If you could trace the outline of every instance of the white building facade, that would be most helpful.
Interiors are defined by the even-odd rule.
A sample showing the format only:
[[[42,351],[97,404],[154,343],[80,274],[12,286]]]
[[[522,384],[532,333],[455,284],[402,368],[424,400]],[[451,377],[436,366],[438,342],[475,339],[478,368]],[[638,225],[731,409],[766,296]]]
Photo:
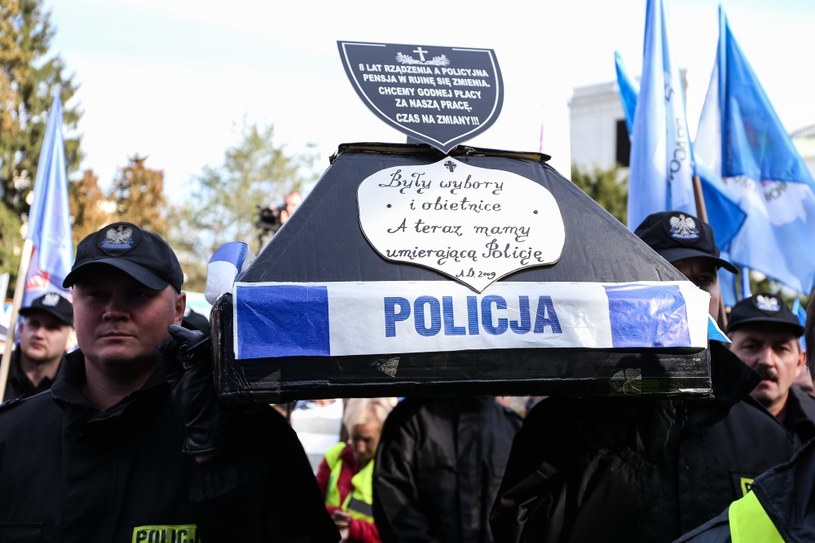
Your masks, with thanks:
[[[574,88],[570,104],[570,140],[572,165],[587,173],[596,169],[607,170],[612,169],[616,164],[626,169],[629,165],[630,145],[617,81]],[[798,129],[791,133],[792,141],[815,177],[815,124]],[[687,82],[683,73],[684,85],[687,89]]]

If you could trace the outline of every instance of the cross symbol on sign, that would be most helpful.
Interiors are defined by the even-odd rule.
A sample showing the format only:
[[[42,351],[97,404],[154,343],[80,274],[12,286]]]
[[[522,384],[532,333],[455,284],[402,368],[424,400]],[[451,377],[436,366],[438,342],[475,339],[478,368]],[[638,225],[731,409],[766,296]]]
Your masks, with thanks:
[[[412,51],[418,54],[421,61],[423,62],[425,61],[424,54],[429,52],[427,50],[423,50],[420,45],[418,48]]]
[[[444,163],[445,168],[446,166],[450,172],[453,172],[457,166],[455,163],[449,160]]]

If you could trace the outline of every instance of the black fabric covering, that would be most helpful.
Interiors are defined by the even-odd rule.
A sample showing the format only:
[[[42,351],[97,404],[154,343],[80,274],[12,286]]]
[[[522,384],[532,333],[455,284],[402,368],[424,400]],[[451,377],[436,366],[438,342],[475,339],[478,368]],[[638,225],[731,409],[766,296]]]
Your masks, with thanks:
[[[435,163],[445,156],[435,149],[424,145],[349,144],[341,146],[331,165],[292,217],[275,235],[241,279],[248,282],[277,281],[307,282],[348,281],[443,280],[448,278],[439,272],[419,266],[387,261],[378,255],[364,237],[358,220],[357,188],[364,179],[377,171],[395,166]],[[558,203],[565,223],[566,241],[561,259],[552,266],[532,268],[512,274],[501,281],[634,281],[685,280],[684,276],[582,191],[546,163],[544,155],[533,153],[513,153],[458,146],[449,155],[475,167],[506,170],[530,179],[542,185],[552,193]]]
[[[237,361],[233,359],[231,297],[225,294],[213,307],[213,325],[218,346],[217,367],[219,389],[224,396],[250,396],[264,402],[308,398],[422,394],[546,394],[577,391],[593,395],[640,394],[673,395],[707,395],[710,389],[707,352],[678,349],[652,350],[577,350],[537,349],[406,354],[394,353],[390,356],[302,357]],[[248,282],[431,281],[453,280],[437,271],[415,265],[386,261],[369,245],[359,225],[357,189],[361,182],[376,171],[400,165],[431,164],[446,156],[428,145],[358,143],[341,145],[324,174],[289,221],[282,226],[240,280]],[[553,265],[526,269],[507,276],[500,281],[545,282],[569,281],[610,282],[685,280],[684,276],[582,191],[546,163],[548,156],[536,153],[520,153],[458,146],[449,155],[475,167],[506,170],[533,180],[550,191],[558,203],[565,225],[566,239],[561,259]],[[397,374],[388,370],[398,366]]]

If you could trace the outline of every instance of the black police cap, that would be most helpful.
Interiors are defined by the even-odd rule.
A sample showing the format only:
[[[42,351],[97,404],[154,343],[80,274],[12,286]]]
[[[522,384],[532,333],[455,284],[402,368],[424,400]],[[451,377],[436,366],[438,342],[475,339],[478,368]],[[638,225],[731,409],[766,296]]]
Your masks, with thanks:
[[[68,287],[79,281],[89,268],[105,265],[114,267],[126,273],[140,283],[151,289],[160,290],[170,285],[179,293],[183,282],[183,275],[178,259],[169,245],[158,235],[127,222],[118,222],[107,226],[88,236],[79,243],[74,264],[71,271],[65,278],[63,286]]]
[[[64,323],[73,326],[73,308],[72,303],[56,292],[49,292],[34,299],[29,306],[20,308],[19,314],[25,317],[37,312],[42,312],[47,313]]]
[[[727,333],[749,324],[762,324],[783,325],[799,337],[804,334],[804,327],[781,298],[773,294],[760,293],[739,301],[733,307],[728,318]]]
[[[720,252],[715,242],[713,231],[710,225],[687,213],[678,211],[666,211],[649,214],[636,229],[634,233],[665,259],[671,262],[692,258],[703,258],[713,261],[717,267],[722,267],[733,273],[738,273],[738,268],[727,260],[720,258]]]

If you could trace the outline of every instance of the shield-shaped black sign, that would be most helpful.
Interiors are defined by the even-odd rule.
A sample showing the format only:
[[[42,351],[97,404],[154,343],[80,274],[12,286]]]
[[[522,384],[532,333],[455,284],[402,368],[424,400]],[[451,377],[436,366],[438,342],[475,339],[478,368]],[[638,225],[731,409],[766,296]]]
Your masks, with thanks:
[[[346,73],[363,102],[380,118],[413,140],[426,143],[446,153],[458,143],[473,138],[493,124],[501,111],[503,99],[502,76],[493,50],[487,49],[351,42],[338,41],[338,46]]]

